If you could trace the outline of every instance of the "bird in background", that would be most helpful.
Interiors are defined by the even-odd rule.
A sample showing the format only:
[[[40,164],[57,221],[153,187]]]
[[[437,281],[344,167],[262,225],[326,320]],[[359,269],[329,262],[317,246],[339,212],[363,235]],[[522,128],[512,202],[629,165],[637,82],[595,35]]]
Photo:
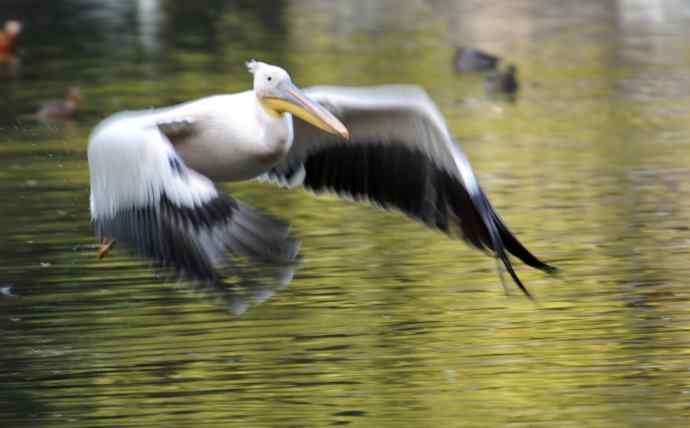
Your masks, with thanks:
[[[221,191],[212,181],[229,182],[257,179],[290,188],[300,185],[316,193],[327,192],[387,209],[396,209],[426,226],[463,239],[474,247],[492,253],[526,296],[530,295],[513,268],[509,253],[536,269],[552,273],[556,269],[535,257],[511,232],[490,203],[438,109],[423,88],[411,85],[387,85],[367,87],[323,86],[299,89],[283,68],[252,60],[246,64],[253,77],[253,89],[238,93],[210,96],[171,107],[118,113],[104,120],[91,134],[88,149],[91,191],[90,210],[103,257],[115,242],[123,242],[142,255],[185,276],[204,281],[221,281],[234,256],[291,264],[298,258],[299,242],[291,236],[287,225],[237,200]]]
[[[79,87],[73,86],[68,88],[63,99],[49,100],[40,103],[33,113],[23,115],[19,118],[34,121],[44,121],[48,122],[55,121],[68,121],[72,119],[76,116],[77,109],[82,100],[82,93]]]
[[[22,30],[22,25],[20,21],[14,20],[7,20],[4,25],[4,29],[0,33],[0,63],[11,63],[16,61],[17,43],[18,37]]]
[[[461,72],[480,72],[494,70],[500,61],[500,58],[496,56],[474,48],[462,47],[457,47],[453,62],[456,71]]]
[[[454,59],[454,65],[457,72],[484,72],[484,88],[487,96],[508,95],[510,100],[513,100],[519,89],[519,84],[517,78],[517,67],[513,64],[509,64],[504,71],[498,67],[501,59],[497,56],[485,52],[474,48],[458,47]]]
[[[41,104],[35,114],[35,116],[41,119],[69,119],[74,117],[78,106],[82,99],[82,94],[79,87],[74,86],[69,88],[66,92],[64,99],[47,101]]]
[[[504,71],[500,70],[495,70],[487,74],[484,81],[484,84],[487,94],[492,95],[501,94],[512,95],[516,94],[519,89],[519,84],[517,78],[517,69],[515,65],[509,64]]]

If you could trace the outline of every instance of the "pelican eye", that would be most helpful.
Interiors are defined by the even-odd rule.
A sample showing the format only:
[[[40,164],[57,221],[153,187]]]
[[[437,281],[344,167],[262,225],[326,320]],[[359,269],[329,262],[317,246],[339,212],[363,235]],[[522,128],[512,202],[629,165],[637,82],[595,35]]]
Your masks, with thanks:
[[[272,79],[271,75],[270,77],[269,75],[267,78],[268,81],[271,81]]]

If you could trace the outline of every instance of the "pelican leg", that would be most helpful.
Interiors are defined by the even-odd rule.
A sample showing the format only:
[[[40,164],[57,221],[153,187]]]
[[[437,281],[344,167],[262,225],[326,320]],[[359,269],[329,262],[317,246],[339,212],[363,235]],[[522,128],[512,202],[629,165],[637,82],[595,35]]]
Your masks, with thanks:
[[[103,240],[101,245],[97,251],[97,255],[99,259],[101,259],[107,256],[110,250],[114,245],[116,241],[115,239],[107,238]]]

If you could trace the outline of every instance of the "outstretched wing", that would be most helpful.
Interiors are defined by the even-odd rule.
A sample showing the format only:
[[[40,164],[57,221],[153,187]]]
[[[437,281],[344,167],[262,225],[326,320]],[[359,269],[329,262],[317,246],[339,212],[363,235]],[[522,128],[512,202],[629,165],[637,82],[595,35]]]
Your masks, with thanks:
[[[165,132],[181,132],[182,126],[192,133],[194,124],[187,119],[176,122],[161,118],[152,113],[120,113],[108,119],[96,128],[91,136],[88,151],[91,187],[90,208],[97,236],[102,239],[115,239],[131,246],[140,254],[151,258],[160,265],[170,267],[186,275],[199,279],[218,280],[222,269],[228,266],[228,253],[279,262],[292,262],[297,255],[299,243],[288,236],[288,226],[267,216],[219,191],[209,179],[187,167],[175,151]]]
[[[351,141],[343,142],[296,119],[294,123],[295,141],[286,159],[268,172],[264,178],[289,186],[301,184],[315,192],[330,191],[359,200],[369,201],[384,208],[397,209],[433,228],[439,229],[452,236],[457,234],[476,248],[493,251],[525,294],[530,295],[517,276],[507,255],[508,251],[530,266],[552,273],[555,269],[536,258],[517,240],[497,214],[479,185],[467,159],[452,137],[441,114],[423,89],[415,86],[388,85],[375,87],[314,87],[305,91],[314,99],[328,109],[343,122],[351,134]]]

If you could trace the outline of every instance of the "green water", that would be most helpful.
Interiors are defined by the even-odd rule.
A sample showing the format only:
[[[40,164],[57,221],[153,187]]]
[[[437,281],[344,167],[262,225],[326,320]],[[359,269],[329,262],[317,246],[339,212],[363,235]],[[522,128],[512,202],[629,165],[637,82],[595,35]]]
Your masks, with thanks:
[[[0,73],[0,427],[87,427],[420,426],[611,427],[688,426],[690,416],[690,202],[690,9],[684,1],[357,2],[294,1],[265,3],[210,1],[54,1],[6,0],[0,16],[25,19],[21,66]],[[303,262],[288,285],[262,280],[251,286],[211,292],[166,279],[118,246],[105,260],[98,260],[88,212],[88,173],[85,151],[90,128],[114,111],[165,105],[210,94],[248,89],[251,79],[243,64],[249,57],[285,66],[299,85],[405,82],[423,85],[436,100],[502,217],[532,251],[563,269],[556,279],[519,265],[519,273],[540,303],[534,304],[515,291],[505,295],[492,259],[398,215],[298,190],[290,192],[254,182],[223,186],[237,198],[289,221],[302,242]],[[485,97],[480,76],[457,75],[450,66],[455,44],[463,43],[496,52],[517,65],[522,89],[515,104]],[[84,102],[75,121],[44,123],[23,118],[39,100],[57,97],[74,84],[81,86]]]

